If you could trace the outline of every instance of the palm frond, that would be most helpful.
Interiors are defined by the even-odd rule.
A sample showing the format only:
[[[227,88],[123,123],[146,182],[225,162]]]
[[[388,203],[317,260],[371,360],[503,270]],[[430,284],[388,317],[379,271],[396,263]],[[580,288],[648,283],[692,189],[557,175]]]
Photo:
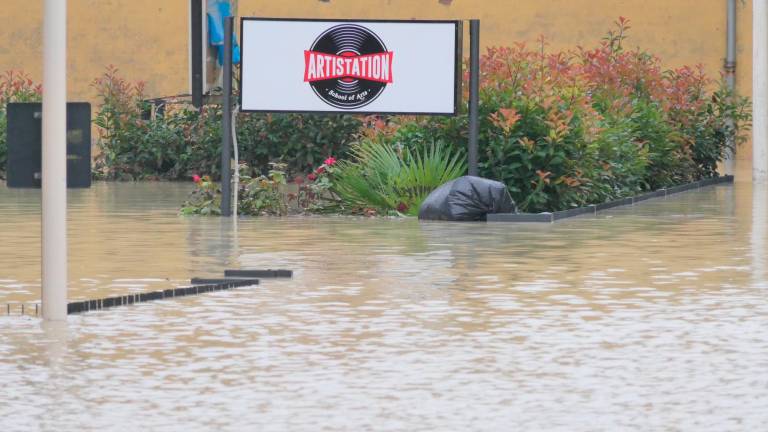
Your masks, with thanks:
[[[368,207],[387,212],[405,208],[408,214],[416,214],[419,207],[428,194],[441,185],[464,174],[467,169],[462,152],[451,153],[442,143],[434,143],[417,151],[405,150],[400,153],[387,143],[380,141],[364,141],[353,146],[351,153],[354,160],[340,162],[335,175],[333,190],[342,201],[354,207]]]

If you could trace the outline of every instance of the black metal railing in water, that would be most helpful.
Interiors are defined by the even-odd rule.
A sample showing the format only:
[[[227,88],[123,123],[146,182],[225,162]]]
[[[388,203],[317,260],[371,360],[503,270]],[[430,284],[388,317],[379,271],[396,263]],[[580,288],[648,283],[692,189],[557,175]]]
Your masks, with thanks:
[[[67,314],[74,314],[123,306],[139,303],[227,290],[240,287],[259,285],[261,280],[254,276],[262,278],[290,278],[294,273],[290,270],[226,270],[224,278],[191,278],[191,286],[187,286],[157,291],[145,292],[97,299],[69,302],[67,306]],[[0,313],[9,316],[31,316],[36,317],[40,315],[42,308],[40,303],[11,302],[6,304]]]
[[[41,309],[39,302],[8,302],[3,305],[2,310],[0,310],[0,315],[13,316],[30,316],[35,317],[39,316]]]

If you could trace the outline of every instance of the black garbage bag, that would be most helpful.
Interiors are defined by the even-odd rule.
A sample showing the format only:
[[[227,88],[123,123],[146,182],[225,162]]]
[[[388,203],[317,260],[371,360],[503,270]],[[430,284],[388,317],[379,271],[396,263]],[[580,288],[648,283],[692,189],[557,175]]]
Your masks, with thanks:
[[[516,207],[505,185],[500,182],[473,176],[463,176],[444,184],[432,192],[421,205],[418,216],[420,220],[474,221],[485,220],[488,213],[511,213],[516,212]]]

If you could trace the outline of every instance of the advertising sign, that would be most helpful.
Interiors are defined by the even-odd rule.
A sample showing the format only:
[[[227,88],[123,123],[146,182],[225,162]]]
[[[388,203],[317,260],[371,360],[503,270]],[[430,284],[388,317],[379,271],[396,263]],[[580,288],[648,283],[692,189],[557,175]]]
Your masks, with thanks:
[[[241,110],[247,112],[286,112],[420,114],[454,115],[457,111],[460,74],[460,27],[458,21],[349,21],[242,18],[241,27],[242,72],[241,77]]]

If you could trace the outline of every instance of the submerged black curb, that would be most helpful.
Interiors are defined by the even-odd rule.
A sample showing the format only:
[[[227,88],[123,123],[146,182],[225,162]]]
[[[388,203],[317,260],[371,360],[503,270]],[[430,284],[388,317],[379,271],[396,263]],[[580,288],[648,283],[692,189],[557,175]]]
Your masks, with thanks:
[[[259,279],[247,278],[191,278],[191,284],[194,285],[221,284],[223,284],[234,281],[239,283],[245,281],[251,281],[251,285],[259,285],[260,282]]]
[[[225,270],[225,277],[228,278],[291,278],[293,274],[293,270],[275,270],[270,269],[266,270]]]
[[[73,314],[104,309],[138,303],[199,294],[216,291],[228,290],[233,288],[258,284],[257,280],[255,284],[253,279],[243,279],[239,280],[230,280],[220,283],[197,285],[190,286],[151,292],[139,293],[121,296],[67,303],[67,314]]]
[[[658,190],[633,197],[625,198],[604,203],[549,213],[500,213],[487,215],[487,222],[515,222],[520,223],[524,222],[551,223],[563,219],[581,215],[596,215],[598,212],[622,206],[631,205],[654,198],[663,197],[682,192],[688,191],[718,184],[731,183],[735,180],[732,175],[706,179],[695,182]]]

